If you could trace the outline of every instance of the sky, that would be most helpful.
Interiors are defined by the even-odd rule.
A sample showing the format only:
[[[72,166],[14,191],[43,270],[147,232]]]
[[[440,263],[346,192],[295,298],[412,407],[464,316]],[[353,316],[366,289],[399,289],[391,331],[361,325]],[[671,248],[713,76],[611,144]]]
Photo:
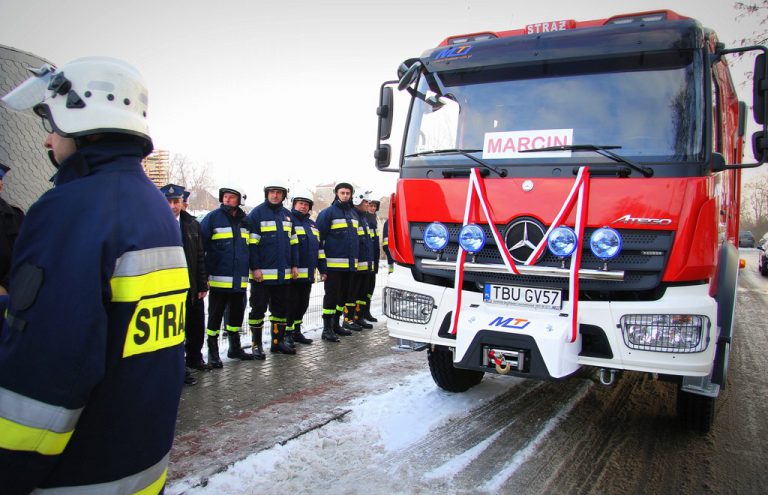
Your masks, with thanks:
[[[221,0],[217,2],[136,0],[129,2],[110,0],[0,0],[0,44],[39,55],[58,65],[83,56],[106,55],[124,59],[141,70],[150,91],[149,122],[156,148],[184,155],[194,161],[209,163],[217,186],[232,184],[245,189],[258,204],[261,194],[255,194],[270,178],[279,177],[305,187],[347,180],[381,197],[394,191],[397,174],[377,171],[373,161],[379,86],[394,77],[399,63],[435,46],[447,36],[480,31],[521,28],[530,23],[562,19],[589,20],[619,14],[667,8],[699,20],[705,26],[713,28],[727,45],[750,34],[757,26],[756,20],[737,20],[732,0],[603,1],[427,0],[285,0],[266,2],[259,0]],[[742,80],[745,69],[733,70],[736,81]],[[741,88],[742,99],[749,100],[750,88]]]

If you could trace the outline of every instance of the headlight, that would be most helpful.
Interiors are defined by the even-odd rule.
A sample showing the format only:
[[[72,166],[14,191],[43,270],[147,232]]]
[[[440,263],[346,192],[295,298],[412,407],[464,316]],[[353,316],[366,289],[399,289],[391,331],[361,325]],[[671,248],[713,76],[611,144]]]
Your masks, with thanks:
[[[449,233],[447,228],[444,224],[437,222],[433,222],[427,226],[424,232],[423,237],[424,244],[430,249],[434,251],[440,251],[444,249],[448,242],[449,238]]]
[[[459,243],[462,249],[473,254],[478,252],[485,246],[486,239],[484,231],[477,224],[470,224],[465,226],[460,230],[459,237]]]
[[[603,227],[593,232],[590,239],[590,248],[594,255],[602,260],[606,260],[614,258],[620,253],[622,245],[622,239],[618,231],[609,227]]]
[[[704,351],[708,347],[709,337],[709,319],[704,316],[693,315],[657,314],[647,315],[626,315],[621,318],[621,325],[625,344],[632,349],[660,352],[691,353]]]
[[[577,245],[577,236],[573,229],[565,226],[561,226],[554,229],[550,234],[547,241],[548,248],[555,256],[562,257],[568,257],[572,255]]]

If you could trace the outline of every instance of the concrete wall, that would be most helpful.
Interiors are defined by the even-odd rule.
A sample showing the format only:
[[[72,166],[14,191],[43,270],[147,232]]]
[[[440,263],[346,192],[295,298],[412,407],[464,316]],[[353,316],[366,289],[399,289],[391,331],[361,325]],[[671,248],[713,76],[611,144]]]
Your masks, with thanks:
[[[21,207],[24,211],[52,185],[49,180],[56,170],[50,162],[42,145],[45,135],[39,118],[30,111],[23,113],[13,111],[0,104],[0,162],[11,167],[11,171],[4,178],[5,189],[0,195],[10,204]],[[4,95],[31,75],[26,68],[39,67],[44,63],[51,63],[39,57],[10,47],[0,45],[0,96]]]

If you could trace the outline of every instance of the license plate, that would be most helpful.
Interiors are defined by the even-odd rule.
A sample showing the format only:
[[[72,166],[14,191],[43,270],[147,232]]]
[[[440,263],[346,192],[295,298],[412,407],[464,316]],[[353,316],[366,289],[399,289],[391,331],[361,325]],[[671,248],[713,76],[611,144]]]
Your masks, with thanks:
[[[525,307],[551,309],[560,310],[562,306],[562,294],[560,290],[547,289],[518,286],[499,285],[493,284],[485,284],[484,295],[484,301],[490,303],[499,303]]]

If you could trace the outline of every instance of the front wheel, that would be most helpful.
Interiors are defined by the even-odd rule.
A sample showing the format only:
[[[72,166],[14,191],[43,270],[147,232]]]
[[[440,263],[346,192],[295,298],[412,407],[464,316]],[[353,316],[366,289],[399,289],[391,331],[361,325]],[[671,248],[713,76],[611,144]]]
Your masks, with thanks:
[[[715,413],[715,402],[716,398],[691,393],[678,389],[677,392],[677,416],[686,427],[692,430],[702,433],[708,433],[713,425]]]
[[[430,371],[434,381],[439,387],[447,391],[454,392],[464,392],[481,382],[484,372],[480,371],[455,368],[453,365],[453,356],[451,351],[447,347],[441,346],[434,346],[434,350],[431,346],[427,352]]]

